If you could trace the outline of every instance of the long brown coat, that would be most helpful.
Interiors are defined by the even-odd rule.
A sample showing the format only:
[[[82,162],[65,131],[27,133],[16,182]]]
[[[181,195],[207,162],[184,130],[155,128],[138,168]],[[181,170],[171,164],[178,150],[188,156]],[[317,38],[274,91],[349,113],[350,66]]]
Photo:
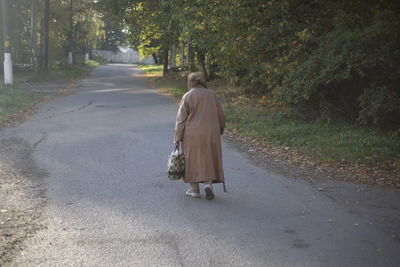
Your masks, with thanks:
[[[221,105],[214,92],[206,88],[200,87],[193,88],[183,96],[176,119],[175,134],[174,138],[175,142],[183,142],[183,152],[185,156],[185,174],[183,180],[190,183],[211,181],[214,182],[224,182],[224,177],[222,161],[222,157],[221,140],[220,136],[223,132],[225,127],[225,117]]]

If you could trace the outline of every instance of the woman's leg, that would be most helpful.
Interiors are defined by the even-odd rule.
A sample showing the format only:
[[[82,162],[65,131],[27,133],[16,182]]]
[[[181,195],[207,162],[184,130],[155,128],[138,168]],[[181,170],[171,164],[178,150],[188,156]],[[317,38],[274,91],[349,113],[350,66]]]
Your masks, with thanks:
[[[199,191],[199,183],[190,183],[190,185],[192,189],[192,190],[196,191]]]
[[[212,186],[212,181],[207,181],[209,182],[205,182],[205,186],[204,189],[206,193],[206,198],[207,200],[211,200],[214,199],[213,187]]]
[[[200,196],[199,184],[197,183],[190,183],[191,188],[186,191],[186,195],[197,198],[201,197]]]

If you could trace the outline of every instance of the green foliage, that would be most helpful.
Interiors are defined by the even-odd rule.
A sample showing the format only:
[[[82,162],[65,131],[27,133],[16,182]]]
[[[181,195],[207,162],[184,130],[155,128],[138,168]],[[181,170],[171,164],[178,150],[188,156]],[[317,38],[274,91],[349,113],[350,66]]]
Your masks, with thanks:
[[[310,32],[310,39],[320,42],[305,43],[306,47],[311,45],[315,48],[307,53],[308,57],[303,61],[299,61],[297,66],[292,73],[287,73],[282,76],[282,85],[279,89],[279,84],[274,84],[278,91],[278,97],[287,103],[295,105],[302,101],[318,96],[333,94],[340,95],[339,104],[351,101],[345,111],[352,120],[360,116],[366,122],[366,107],[371,107],[366,97],[359,98],[364,88],[390,88],[391,94],[397,102],[392,104],[399,105],[399,81],[398,77],[400,57],[399,50],[400,45],[398,33],[400,22],[397,10],[380,4],[376,5],[372,2],[362,3],[351,2],[344,4],[335,3],[330,15],[320,19],[324,28],[314,32]],[[379,110],[369,109],[368,116],[373,117],[375,122],[383,121],[388,118],[382,114],[371,114]],[[320,98],[316,109],[327,108],[326,105],[332,104],[334,98],[324,99]],[[358,99],[363,99],[363,114],[361,114]],[[346,86],[346,92],[342,92],[342,86]],[[357,113],[352,113],[350,109],[356,109]]]
[[[94,48],[97,37],[104,36],[103,24],[102,19],[99,13],[95,8],[95,0],[82,0],[74,2],[72,26],[73,50],[74,54],[82,54]],[[31,24],[31,4],[34,0],[16,0],[14,1],[8,1],[11,3],[8,11],[9,17],[9,29],[11,40],[11,44],[13,59],[13,63],[30,63],[32,55]],[[69,43],[68,36],[70,32],[69,19],[69,15],[70,1],[60,0],[52,0],[50,4],[49,61],[54,62],[62,60],[67,61],[67,54],[69,50]],[[37,17],[37,28],[38,30],[36,47],[39,53],[39,46],[41,41],[40,36],[44,14],[44,1],[36,0],[38,4]],[[0,27],[0,41],[3,37],[3,27]],[[0,43],[0,51],[2,51],[3,42]],[[2,52],[0,56],[2,58]]]
[[[118,46],[123,46],[125,43],[125,35],[122,31],[120,26],[113,26],[113,25],[109,20],[105,19],[104,28],[104,35],[100,36],[97,41],[97,49],[106,50],[118,51]]]
[[[393,114],[399,114],[400,108],[399,104],[400,102],[400,96],[394,91],[386,87],[378,87],[376,88],[366,88],[363,93],[359,98],[361,108],[358,120],[365,124],[367,124],[369,120],[372,120],[374,124],[380,122],[384,119],[384,115],[392,113]]]
[[[300,0],[286,1],[234,0],[220,1],[173,0],[175,1],[119,1],[118,9],[130,31],[130,40],[140,51],[148,55],[155,53],[160,54],[164,42],[170,42],[172,37],[182,41],[190,40],[190,56],[197,67],[210,76],[214,73],[245,87],[247,93],[260,95],[267,97],[269,104],[292,110],[296,114],[307,109],[306,117],[331,121],[342,119],[350,121],[375,122],[382,125],[395,110],[390,106],[399,106],[400,86],[400,38],[398,29],[400,28],[400,4],[393,0],[342,1],[322,0],[304,1]],[[391,103],[382,103],[379,109],[374,109],[367,88],[387,88],[392,96]]]

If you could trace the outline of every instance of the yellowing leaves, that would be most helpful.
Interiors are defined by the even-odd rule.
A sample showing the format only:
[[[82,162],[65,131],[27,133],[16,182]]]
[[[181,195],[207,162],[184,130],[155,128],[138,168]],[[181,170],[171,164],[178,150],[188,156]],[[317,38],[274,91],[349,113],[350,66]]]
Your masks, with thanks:
[[[308,34],[307,29],[304,29],[304,30],[297,32],[297,36],[302,40],[304,40],[308,39]]]
[[[200,24],[196,24],[195,29],[204,31],[206,28],[205,23],[204,22]]]

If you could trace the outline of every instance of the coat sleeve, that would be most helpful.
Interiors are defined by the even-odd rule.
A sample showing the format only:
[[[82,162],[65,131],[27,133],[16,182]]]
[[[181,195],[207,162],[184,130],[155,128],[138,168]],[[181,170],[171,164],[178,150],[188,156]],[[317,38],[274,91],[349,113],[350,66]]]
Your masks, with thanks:
[[[187,118],[189,114],[188,103],[187,105],[186,97],[184,96],[181,101],[180,104],[176,119],[175,129],[174,140],[175,142],[179,142],[183,141],[183,137],[186,124]]]
[[[225,116],[220,102],[218,98],[216,96],[216,100],[217,106],[218,114],[220,125],[220,134],[222,135],[224,133],[225,125]]]

